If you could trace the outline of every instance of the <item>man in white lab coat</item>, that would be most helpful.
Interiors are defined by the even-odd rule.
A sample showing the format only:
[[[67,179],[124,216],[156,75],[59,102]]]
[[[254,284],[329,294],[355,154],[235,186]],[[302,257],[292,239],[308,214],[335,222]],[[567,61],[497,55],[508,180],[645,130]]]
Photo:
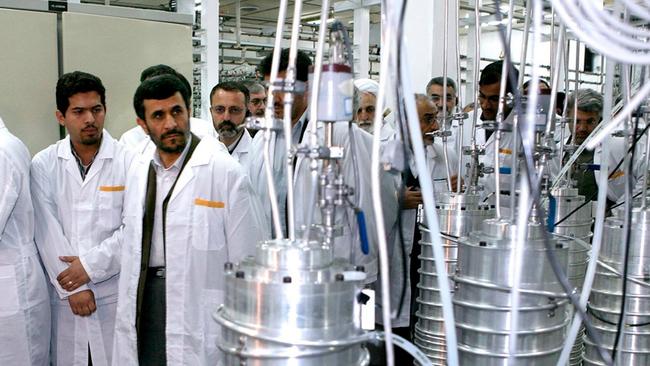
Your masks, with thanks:
[[[47,366],[51,363],[49,353],[51,318],[47,282],[44,275],[33,239],[34,227],[34,217],[29,182],[30,155],[25,145],[8,130],[0,117],[0,181],[3,187],[0,193],[0,364],[8,366],[36,365]]]
[[[503,61],[497,61],[488,65],[481,71],[481,75],[479,81],[479,95],[478,100],[480,104],[481,110],[480,118],[483,123],[496,121],[500,101],[504,103],[503,110],[503,117],[504,121],[511,121],[514,116],[511,112],[512,108],[507,104],[499,100]],[[512,168],[513,136],[511,132],[502,132],[499,144],[499,155],[501,178],[499,190],[496,194],[501,193],[505,195],[510,195],[510,172]],[[492,131],[485,131],[486,140],[485,145],[485,154],[480,156],[479,160],[486,166],[494,167],[494,158],[496,134]],[[483,193],[485,197],[494,195],[496,191],[494,173],[489,174],[485,173],[479,180],[479,184],[484,187]],[[505,90],[507,94],[513,92],[515,86],[510,83],[510,78],[508,78]],[[513,67],[515,80],[518,78],[518,70]]]
[[[354,120],[360,128],[371,134],[373,133],[375,113],[376,113],[376,100],[379,90],[379,86],[377,82],[371,79],[358,79],[354,81],[355,90],[354,99]],[[381,139],[382,143],[395,139],[396,132],[391,123],[387,122],[384,117],[381,130]],[[390,113],[390,109],[385,109],[384,114]]]
[[[426,87],[426,94],[431,97],[440,113],[443,111],[442,105],[446,93],[447,117],[448,127],[452,134],[448,141],[449,145],[454,147],[455,150],[460,154],[457,147],[457,143],[460,136],[459,123],[454,117],[459,100],[457,86],[454,80],[448,77],[447,80],[447,91],[443,93],[444,85],[444,78],[441,76],[430,79]],[[462,121],[463,138],[461,142],[461,146],[469,146],[471,141],[472,124],[474,112],[469,112],[468,117]],[[484,131],[481,129],[477,129],[477,144],[483,144],[485,141]]]
[[[244,126],[245,118],[250,114],[247,108],[250,98],[249,91],[243,84],[235,82],[223,82],[216,85],[212,90],[210,94],[210,99],[211,105],[210,110],[214,127],[219,136],[219,140],[227,147],[228,151],[242,166],[247,167],[249,158],[249,151],[252,140],[250,133]]]
[[[122,235],[123,251],[113,360],[115,365],[217,365],[219,358],[218,344],[221,331],[212,316],[224,297],[224,263],[239,261],[253,252],[256,244],[261,237],[261,224],[256,214],[257,202],[243,168],[226,152],[218,148],[219,141],[208,136],[201,139],[189,131],[190,91],[179,79],[171,75],[162,75],[144,81],[135,92],[134,101],[138,124],[147,132],[156,146],[155,152],[148,156],[140,155],[133,164],[128,176]]]
[[[56,93],[57,106],[56,117],[60,124],[66,127],[68,136],[37,154],[33,159],[31,172],[32,176],[31,186],[36,220],[35,237],[40,254],[51,283],[52,323],[52,361],[54,365],[87,365],[91,360],[94,365],[110,365],[116,305],[119,265],[119,244],[113,236],[120,226],[124,197],[126,172],[132,156],[103,129],[105,114],[105,90],[100,80],[92,75],[78,71],[61,76],[57,84]]]
[[[138,153],[150,153],[156,148],[148,136],[140,126],[137,125],[127,131],[120,137],[119,142]],[[177,76],[191,90],[191,86],[184,76],[168,65],[161,64],[148,67],[142,71],[140,78],[140,82],[152,77],[160,75],[168,74]],[[199,118],[190,118],[191,132],[201,138],[205,136],[209,136],[218,137],[211,123]]]

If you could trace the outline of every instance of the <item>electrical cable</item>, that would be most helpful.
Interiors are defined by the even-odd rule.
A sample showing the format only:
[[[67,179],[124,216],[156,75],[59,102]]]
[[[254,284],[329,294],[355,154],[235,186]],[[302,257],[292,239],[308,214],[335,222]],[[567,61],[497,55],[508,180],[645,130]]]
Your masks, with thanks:
[[[624,252],[622,284],[621,306],[616,333],[614,340],[612,355],[612,360],[615,361],[617,356],[617,350],[620,339],[625,316],[626,302],[628,267],[629,258],[632,220],[632,213],[633,203],[631,198],[631,194],[634,185],[633,172],[633,168],[636,148],[636,135],[639,122],[639,117],[637,114],[635,121],[633,132],[634,137],[631,154],[628,160],[628,171],[625,190],[626,195],[625,216],[625,224]],[[629,86],[629,75],[626,71],[625,78]]]
[[[570,300],[573,305],[585,324],[586,331],[591,338],[598,345],[597,349],[600,356],[607,365],[612,365],[611,358],[601,345],[602,343],[601,338],[588,318],[585,311],[578,304],[578,300],[574,293],[562,266],[559,261],[551,244],[549,234],[545,230],[541,230],[542,237],[546,250],[546,254],[550,264],[560,284],[569,297]],[[525,180],[529,187],[531,194],[533,204],[531,208],[536,206],[540,207],[540,198],[541,192],[535,178],[535,170],[533,162],[533,156],[531,152],[532,146],[524,146],[524,163],[526,167],[526,171]],[[500,12],[496,12],[497,19],[500,23],[498,27],[500,37],[503,46],[507,44],[506,35],[504,31]],[[520,116],[521,112],[520,95],[518,90],[514,88],[516,113]],[[504,46],[505,54],[505,61],[509,63],[510,57],[510,50]],[[512,84],[515,85],[517,80],[511,71],[509,77]],[[495,5],[500,8],[500,0],[495,0]],[[514,131],[514,133],[519,133],[519,131]]]

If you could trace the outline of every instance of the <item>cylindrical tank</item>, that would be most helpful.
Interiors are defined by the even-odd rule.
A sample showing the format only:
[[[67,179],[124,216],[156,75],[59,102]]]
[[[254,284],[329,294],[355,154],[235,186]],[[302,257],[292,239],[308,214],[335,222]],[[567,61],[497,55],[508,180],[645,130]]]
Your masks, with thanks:
[[[442,310],[442,306],[437,279],[430,232],[426,227],[420,226],[422,237],[420,243],[421,247],[418,289],[419,295],[416,300],[418,308],[416,314],[417,320],[414,333],[414,342],[429,358],[433,364],[446,365],[446,346]],[[479,195],[461,194],[446,192],[436,194],[436,209],[439,219],[441,232],[453,238],[462,237],[479,228],[483,220],[493,217],[493,212],[489,206],[482,204]],[[448,274],[452,275],[455,271],[457,258],[457,242],[443,238],[442,242],[444,247],[445,259],[445,264]],[[452,282],[449,287],[453,289]]]
[[[646,284],[650,278],[650,210],[635,208],[632,213],[628,267],[628,279],[625,302],[625,317],[622,329],[623,335],[618,345],[619,354],[616,359],[616,365],[644,365],[650,363],[650,288],[631,281],[633,279]],[[588,307],[590,318],[602,337],[604,346],[610,353],[613,349],[621,306],[625,250],[624,245],[624,232],[623,219],[617,216],[605,219],[603,241],[598,260],[614,269],[618,274],[613,272],[599,264],[594,281]],[[595,346],[589,337],[585,336],[584,365],[604,365],[600,359]]]
[[[592,235],[591,229],[593,221],[591,213],[591,204],[584,204],[586,198],[578,194],[578,190],[574,188],[562,187],[552,191],[553,201],[554,222],[557,223],[554,227],[553,233],[578,239],[586,243],[590,243]],[[569,247],[569,251],[568,268],[566,272],[570,282],[575,289],[579,292],[582,288],[589,256],[589,249],[578,243],[577,241],[569,239],[557,239],[561,241],[565,240]],[[569,358],[569,365],[574,366],[581,365],[584,350],[583,337],[585,331],[583,325],[579,332]],[[573,315],[573,308],[569,307],[571,311],[571,318]]]
[[[516,224],[492,218],[483,223],[482,230],[474,232],[459,242],[454,301],[460,361],[462,365],[507,365],[509,355],[509,334],[511,330],[512,302],[511,290],[513,273],[516,265],[522,266],[520,290],[518,344],[515,360],[518,365],[556,365],[564,342],[564,335],[569,321],[566,298],[547,259],[543,232],[547,228],[541,224],[528,224],[528,233],[523,249],[523,263],[515,263],[513,248],[516,242]],[[567,265],[569,251],[568,244],[549,239],[562,266]]]
[[[357,299],[366,275],[344,262],[333,259],[331,249],[316,242],[274,240],[258,244],[255,258],[248,258],[238,264],[228,264],[225,269],[226,274],[225,303],[215,317],[222,327],[222,338],[219,346],[223,353],[224,365],[262,365],[266,366],[287,365],[313,366],[320,365],[366,365],[369,361],[368,353],[362,344],[367,338],[360,326],[360,306]]]

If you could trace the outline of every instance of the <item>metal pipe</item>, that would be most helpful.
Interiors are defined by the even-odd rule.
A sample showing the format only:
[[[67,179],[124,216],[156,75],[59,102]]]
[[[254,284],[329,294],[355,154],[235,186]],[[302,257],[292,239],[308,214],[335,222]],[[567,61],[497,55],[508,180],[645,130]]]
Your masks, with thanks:
[[[563,47],[560,46],[564,41],[565,26],[562,23],[558,32],[558,37],[557,44],[555,48],[554,62],[553,64],[557,65],[552,73],[552,77],[549,112],[547,116],[547,121],[545,133],[546,136],[550,136],[550,134],[554,132],[555,126],[555,114],[557,99],[557,91],[559,84],[559,68],[562,58],[562,53]],[[563,127],[560,132],[563,133]],[[560,154],[560,160],[562,155]]]
[[[295,240],[295,220],[294,191],[292,183],[293,181],[293,157],[291,153],[292,145],[292,118],[291,113],[294,97],[293,91],[287,91],[284,95],[284,114],[283,123],[285,138],[285,148],[287,152],[286,167],[287,191],[287,221],[288,239]],[[291,41],[285,80],[293,86],[296,80],[296,65],[298,37],[300,26],[300,21],[302,6],[302,0],[296,0],[294,4],[294,11],[292,23]]]
[[[523,29],[523,40],[522,47],[520,55],[520,67],[517,84],[516,88],[520,88],[523,84],[523,79],[525,74],[528,43],[531,14],[530,9],[528,5],[528,1],[525,1],[526,13]],[[513,12],[511,7],[510,9],[509,14]],[[511,21],[511,16],[509,16],[509,20]]]
[[[322,73],[324,47],[326,36],[328,15],[329,7],[329,0],[323,0],[321,5],[320,20],[320,24],[316,49],[316,54],[312,79],[312,85],[308,86],[311,90],[310,97],[310,115],[309,120],[311,124],[309,131],[309,147],[313,149],[318,147],[317,135],[318,105],[318,100],[320,92],[320,84]],[[310,169],[312,189],[312,194],[309,202],[307,216],[305,231],[303,234],[303,239],[308,240],[310,231],[310,227],[313,219],[314,204],[316,200],[316,194],[318,178],[318,165],[316,160],[310,158]]]
[[[530,174],[521,174],[520,184],[521,192],[519,197],[516,230],[517,234],[514,247],[515,266],[513,283],[511,320],[512,324],[509,335],[509,364],[516,363],[517,344],[519,320],[520,288],[523,268],[522,264],[528,229],[529,215],[532,204],[530,194],[529,185],[535,184],[538,179],[529,179],[535,174],[530,172],[534,167],[526,164]],[[527,9],[533,21],[532,78],[529,89],[526,111],[526,120],[518,122],[522,140],[522,145],[525,155],[531,156],[531,152],[534,152],[535,125],[537,113],[537,105],[539,81],[539,64],[537,54],[541,43],[542,7],[541,0],[532,0],[533,9]],[[514,192],[511,192],[511,208],[514,200]],[[517,135],[517,129],[513,127],[513,135]],[[516,181],[517,175],[512,176],[512,182]],[[515,147],[519,145],[516,141]],[[513,155],[515,150],[513,146]]]
[[[449,0],[444,0],[444,22],[443,39],[444,37],[443,46],[443,73],[442,118],[438,118],[442,123],[442,131],[444,132],[448,130],[450,121],[447,117],[448,112],[447,109],[447,82],[448,68],[447,51],[448,47],[449,7]],[[448,157],[447,146],[447,137],[443,136],[442,138],[444,162],[445,166],[448,190],[451,191],[453,190],[452,186],[450,166]]]
[[[456,88],[457,100],[455,113],[460,113],[461,109],[459,105],[463,104],[462,91],[461,63],[460,52],[460,39],[458,30],[459,26],[460,2],[457,0],[456,15],[456,30],[455,34],[456,52],[456,65],[457,79]],[[462,152],[464,133],[463,125],[465,120],[459,118],[458,123],[458,140],[456,145],[458,158],[457,173],[457,184],[456,191],[461,192],[461,177],[463,158],[464,154]]]
[[[578,114],[578,94],[580,74],[579,68],[580,52],[580,41],[576,40],[575,70],[574,89],[575,87],[574,94],[573,118],[572,131],[572,141],[571,145],[576,147],[577,112]],[[572,171],[568,169],[567,174],[567,179],[569,182],[571,181]]]
[[[269,77],[270,83],[266,106],[264,123],[265,127],[264,134],[264,149],[263,156],[267,181],[267,185],[271,207],[271,215],[276,239],[282,239],[283,235],[276,190],[273,175],[272,162],[270,158],[270,141],[272,137],[275,137],[275,133],[270,131],[274,123],[273,100],[273,96],[276,89],[277,76],[279,68],[281,48],[282,32],[285,19],[287,4],[287,0],[281,0],[279,7],[278,20],[276,29],[275,46],[272,58],[271,72]]]
[[[476,132],[478,117],[478,99],[480,59],[480,37],[481,33],[480,26],[480,8],[481,0],[474,0],[475,40],[474,60],[473,81],[473,86],[475,89],[473,95],[474,112],[472,121],[471,140],[471,148],[476,150]]]

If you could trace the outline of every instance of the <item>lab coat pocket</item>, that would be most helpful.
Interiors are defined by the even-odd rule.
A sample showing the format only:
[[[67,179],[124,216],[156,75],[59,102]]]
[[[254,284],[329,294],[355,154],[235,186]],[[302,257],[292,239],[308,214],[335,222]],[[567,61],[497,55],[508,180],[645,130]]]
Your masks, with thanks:
[[[14,315],[19,312],[20,308],[19,304],[17,284],[15,271],[13,266],[0,266],[0,289],[2,290],[2,294],[0,297],[0,317],[6,317]]]
[[[225,244],[224,223],[224,203],[220,201],[216,201],[200,198],[196,198],[193,202],[193,217],[191,222],[193,235],[192,240],[193,247],[199,250],[219,250],[223,248]]]
[[[111,232],[121,225],[125,186],[103,186],[99,185],[98,191],[99,207],[101,214],[99,218],[101,225]]]

